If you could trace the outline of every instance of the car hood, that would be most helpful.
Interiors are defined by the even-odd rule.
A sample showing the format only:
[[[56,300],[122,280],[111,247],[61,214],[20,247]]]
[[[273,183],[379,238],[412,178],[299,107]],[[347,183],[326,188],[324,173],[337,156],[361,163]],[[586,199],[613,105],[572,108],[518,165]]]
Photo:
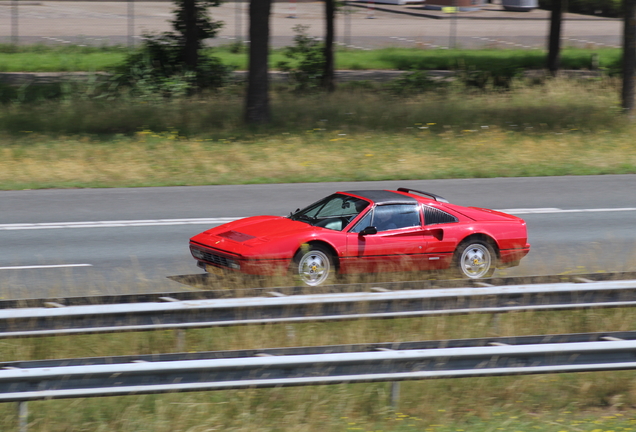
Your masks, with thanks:
[[[291,238],[298,238],[303,234],[318,230],[324,230],[303,222],[295,221],[285,217],[275,216],[256,216],[239,220],[210,229],[191,238],[192,242],[238,254],[249,254],[250,250],[266,244]]]

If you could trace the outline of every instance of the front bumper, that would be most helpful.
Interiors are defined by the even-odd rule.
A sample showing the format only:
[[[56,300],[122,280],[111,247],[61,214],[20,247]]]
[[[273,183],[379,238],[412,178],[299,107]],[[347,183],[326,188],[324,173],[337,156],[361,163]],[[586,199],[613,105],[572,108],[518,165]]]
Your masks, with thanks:
[[[196,245],[190,244],[190,250],[193,258],[197,260],[197,266],[211,273],[220,274],[212,269],[217,268],[230,272],[238,272],[251,275],[261,275],[266,276],[281,275],[286,273],[292,260],[288,259],[248,259],[244,257],[224,251],[200,245]]]

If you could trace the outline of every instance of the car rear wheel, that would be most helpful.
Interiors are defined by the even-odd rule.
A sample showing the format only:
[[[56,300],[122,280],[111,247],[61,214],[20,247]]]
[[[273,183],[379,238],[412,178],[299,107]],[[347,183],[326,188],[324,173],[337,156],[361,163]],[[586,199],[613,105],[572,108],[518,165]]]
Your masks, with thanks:
[[[304,284],[310,286],[318,286],[330,280],[335,273],[334,261],[330,252],[325,248],[319,245],[310,245],[301,249],[296,255],[293,267],[294,273],[300,280]]]
[[[458,248],[455,253],[453,261],[453,269],[457,276],[464,278],[477,279],[492,276],[495,270],[496,258],[496,254],[493,248],[489,243],[479,240],[473,240],[462,243]]]

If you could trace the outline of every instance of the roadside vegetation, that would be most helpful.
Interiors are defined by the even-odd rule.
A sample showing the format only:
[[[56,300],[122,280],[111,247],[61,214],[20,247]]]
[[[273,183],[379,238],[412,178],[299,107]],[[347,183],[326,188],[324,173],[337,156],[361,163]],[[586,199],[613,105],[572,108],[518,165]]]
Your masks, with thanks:
[[[97,84],[79,84],[58,99],[39,102],[10,102],[0,106],[0,132],[2,139],[0,166],[0,189],[88,187],[110,187],[369,180],[636,173],[636,149],[633,145],[634,127],[618,109],[618,83],[608,78],[590,81],[514,78],[504,87],[495,87],[491,77],[481,76],[476,86],[470,80],[441,83],[417,72],[391,83],[355,82],[341,85],[339,91],[329,95],[317,92],[299,93],[280,83],[272,98],[274,117],[271,126],[247,129],[241,121],[243,86],[239,83],[195,95],[166,98],[152,85],[136,87],[136,95],[101,93]],[[28,90],[14,89],[17,99],[30,97]]]

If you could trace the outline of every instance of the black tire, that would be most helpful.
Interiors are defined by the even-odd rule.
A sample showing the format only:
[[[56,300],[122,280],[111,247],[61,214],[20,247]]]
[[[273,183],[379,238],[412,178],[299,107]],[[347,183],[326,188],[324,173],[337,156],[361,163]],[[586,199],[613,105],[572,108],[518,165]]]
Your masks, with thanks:
[[[295,256],[291,266],[292,276],[299,279],[302,284],[309,286],[318,286],[330,282],[334,279],[336,272],[335,262],[331,252],[328,248],[320,245],[303,245]]]
[[[481,240],[468,240],[459,245],[454,254],[451,266],[451,270],[454,276],[462,278],[473,279],[477,279],[491,277],[495,270],[496,266],[497,256],[495,250],[488,242]]]

